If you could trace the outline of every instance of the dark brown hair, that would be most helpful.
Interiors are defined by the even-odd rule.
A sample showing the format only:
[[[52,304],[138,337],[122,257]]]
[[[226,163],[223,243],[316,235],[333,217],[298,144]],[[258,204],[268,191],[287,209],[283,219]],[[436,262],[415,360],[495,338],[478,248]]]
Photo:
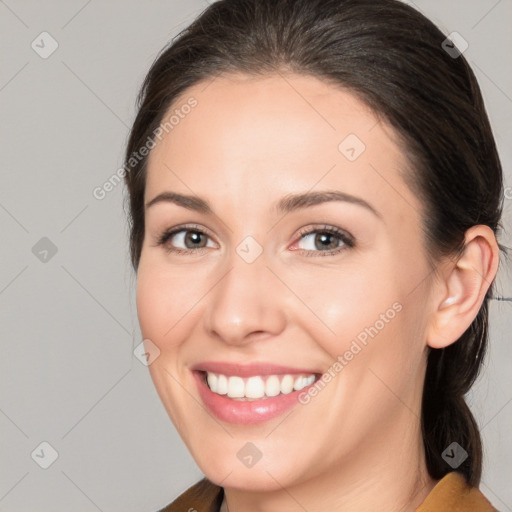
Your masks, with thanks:
[[[445,51],[445,36],[426,16],[397,0],[221,0],[214,3],[164,48],[149,70],[138,97],[138,113],[131,131],[125,157],[126,164],[157,128],[173,102],[191,86],[223,73],[236,72],[257,75],[279,72],[291,72],[313,76],[353,92],[377,114],[392,125],[401,139],[410,163],[409,184],[421,199],[427,213],[423,217],[427,252],[432,261],[443,255],[457,256],[463,248],[465,231],[472,226],[483,223],[498,232],[503,202],[503,181],[501,165],[479,87],[472,71],[463,56]],[[455,441],[468,452],[468,458],[457,468],[473,486],[479,484],[482,467],[482,446],[477,424],[464,399],[479,373],[485,352],[488,336],[488,301],[492,292],[490,288],[483,305],[474,321],[458,341],[443,349],[429,349],[422,405],[422,430],[428,470],[433,479],[440,479],[453,468],[442,458],[442,452]],[[144,235],[144,197],[147,158],[142,158],[126,175],[130,203],[131,257],[134,268],[138,267]]]

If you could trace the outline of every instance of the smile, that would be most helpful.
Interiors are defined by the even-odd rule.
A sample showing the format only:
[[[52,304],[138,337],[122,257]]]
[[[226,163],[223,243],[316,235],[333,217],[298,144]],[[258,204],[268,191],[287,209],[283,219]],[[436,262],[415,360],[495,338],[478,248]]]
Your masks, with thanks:
[[[245,378],[238,376],[229,376],[222,374],[218,374],[211,372],[205,372],[206,376],[206,381],[210,390],[219,395],[224,395],[235,400],[255,400],[265,398],[271,398],[283,394],[288,394],[292,392],[301,390],[314,382],[316,378],[314,374],[304,375],[290,375],[292,374],[255,376]]]
[[[314,370],[294,368],[265,363],[244,365],[238,364],[214,362],[208,362],[191,367],[192,374],[196,382],[199,395],[206,409],[219,420],[229,423],[247,425],[264,422],[280,416],[299,403],[299,394],[314,384],[322,373]]]

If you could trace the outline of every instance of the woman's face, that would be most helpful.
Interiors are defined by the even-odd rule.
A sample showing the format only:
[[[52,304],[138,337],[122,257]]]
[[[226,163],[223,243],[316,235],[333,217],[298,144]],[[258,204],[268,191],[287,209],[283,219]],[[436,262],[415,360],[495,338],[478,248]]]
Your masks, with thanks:
[[[175,116],[150,154],[145,195],[145,237],[138,271],[137,304],[142,333],[154,361],[149,367],[154,384],[172,420],[202,471],[213,481],[224,486],[256,490],[288,487],[315,477],[387,468],[386,455],[405,444],[419,451],[419,416],[425,366],[425,339],[431,282],[421,225],[422,205],[403,180],[407,162],[390,129],[376,118],[354,95],[312,77],[293,75],[252,78],[241,75],[226,75],[188,89],[163,119]]]

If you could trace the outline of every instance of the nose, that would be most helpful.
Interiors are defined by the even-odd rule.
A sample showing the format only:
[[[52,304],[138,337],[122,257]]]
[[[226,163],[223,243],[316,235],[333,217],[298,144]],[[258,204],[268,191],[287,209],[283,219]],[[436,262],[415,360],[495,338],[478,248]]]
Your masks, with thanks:
[[[279,335],[284,329],[286,325],[286,289],[267,266],[264,254],[251,263],[246,262],[235,251],[229,261],[229,267],[207,296],[208,302],[203,317],[204,326],[209,335],[220,339],[224,342],[231,345],[242,345],[262,339]]]

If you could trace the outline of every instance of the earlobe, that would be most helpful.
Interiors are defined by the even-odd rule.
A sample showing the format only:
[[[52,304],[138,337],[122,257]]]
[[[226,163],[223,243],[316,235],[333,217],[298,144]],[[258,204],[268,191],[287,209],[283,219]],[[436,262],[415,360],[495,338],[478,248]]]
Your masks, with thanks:
[[[493,281],[497,272],[499,260],[499,248],[493,231],[488,226],[478,225],[471,228],[466,232],[464,251],[456,261],[448,261],[446,268],[434,292],[434,309],[428,326],[426,340],[429,347],[436,348],[443,348],[457,341],[471,324],[476,317],[483,303],[485,296]]]

